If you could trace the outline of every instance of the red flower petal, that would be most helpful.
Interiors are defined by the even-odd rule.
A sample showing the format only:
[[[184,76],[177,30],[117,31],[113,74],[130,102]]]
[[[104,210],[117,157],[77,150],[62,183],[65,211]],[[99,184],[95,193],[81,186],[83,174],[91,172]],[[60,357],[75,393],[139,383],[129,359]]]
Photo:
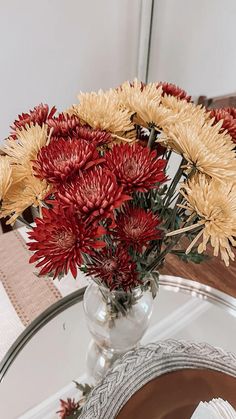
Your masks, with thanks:
[[[74,136],[73,135],[73,134],[77,127],[81,125],[79,118],[74,115],[70,115],[62,113],[60,113],[57,117],[49,118],[48,117],[47,123],[50,129],[52,129],[52,138],[55,140],[60,138],[64,138],[67,139]]]
[[[156,240],[161,238],[161,231],[157,228],[160,223],[160,219],[150,211],[146,211],[141,208],[134,208],[127,205],[124,210],[118,214],[116,222],[116,227],[113,233],[113,235],[125,245],[128,246],[132,246],[136,251],[141,252],[144,246],[148,246],[151,240]]]
[[[234,142],[236,143],[236,108],[220,108],[218,109],[212,109],[210,112],[210,116],[215,118],[214,122],[215,124],[221,120],[223,120],[223,122],[221,130],[222,131],[226,129],[231,136]]]
[[[131,290],[140,284],[138,276],[136,263],[132,261],[129,255],[126,250],[122,247],[118,246],[114,251],[110,248],[106,248],[97,254],[90,264],[87,265],[88,275],[91,275],[98,279],[111,290],[118,289],[122,290],[127,291]]]
[[[60,200],[66,205],[73,205],[78,213],[86,219],[91,221],[96,218],[104,219],[112,214],[113,210],[121,206],[127,200],[131,199],[130,196],[123,193],[123,187],[117,184],[115,177],[110,171],[101,167],[95,167],[78,177],[73,179],[70,183],[62,186],[58,194]]]
[[[135,191],[145,192],[153,188],[157,187],[157,183],[161,183],[167,180],[164,170],[166,165],[166,161],[161,159],[157,159],[155,150],[151,151],[148,147],[143,147],[139,144],[136,143],[132,145],[126,144],[115,145],[110,152],[105,154],[106,163],[107,167],[114,173],[119,184],[123,185],[125,191],[129,193]]]
[[[36,252],[30,259],[30,263],[38,262],[36,267],[42,267],[39,275],[45,275],[49,273],[54,273],[54,278],[60,273],[66,273],[70,270],[75,278],[77,274],[77,266],[80,266],[83,261],[83,253],[88,254],[93,254],[94,249],[100,248],[106,245],[103,241],[98,240],[104,233],[104,229],[93,225],[88,226],[83,222],[73,213],[71,208],[64,209],[57,207],[53,209],[44,209],[43,214],[43,219],[35,219],[36,225],[29,234],[30,239],[34,241],[28,243],[29,249]]]
[[[16,129],[20,129],[24,128],[31,123],[37,124],[41,126],[49,119],[52,118],[56,111],[56,108],[54,107],[50,110],[49,111],[49,106],[46,104],[41,104],[37,106],[33,108],[35,109],[29,111],[29,113],[22,113],[22,115],[18,115],[18,120],[15,120],[13,125],[11,127],[13,131],[12,130],[11,137],[16,140]]]
[[[33,168],[35,172],[40,178],[45,179],[52,183],[61,185],[61,183],[66,181],[83,169],[85,170],[95,165],[102,163],[104,159],[100,157],[94,145],[90,144],[84,140],[66,140],[62,138],[57,141],[52,141],[49,145],[42,148],[37,155],[37,160],[33,163]]]
[[[167,95],[171,95],[177,97],[178,99],[185,100],[189,102],[191,100],[191,96],[187,96],[189,95],[183,89],[179,87],[174,84],[166,82],[161,82],[157,84],[157,88],[161,86],[162,88],[162,95],[166,94]]]

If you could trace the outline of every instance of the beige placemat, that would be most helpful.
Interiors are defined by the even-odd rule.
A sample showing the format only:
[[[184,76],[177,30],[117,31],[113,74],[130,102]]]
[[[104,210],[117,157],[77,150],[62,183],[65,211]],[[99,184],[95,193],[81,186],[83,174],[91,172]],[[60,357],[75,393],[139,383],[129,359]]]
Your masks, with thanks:
[[[11,232],[1,235],[0,242],[0,280],[14,308],[23,324],[26,326],[41,313],[47,308],[61,298],[61,294],[55,286],[52,279],[45,279],[39,278],[34,274],[35,270],[34,266],[29,263],[30,254],[24,241],[20,234],[16,230]]]

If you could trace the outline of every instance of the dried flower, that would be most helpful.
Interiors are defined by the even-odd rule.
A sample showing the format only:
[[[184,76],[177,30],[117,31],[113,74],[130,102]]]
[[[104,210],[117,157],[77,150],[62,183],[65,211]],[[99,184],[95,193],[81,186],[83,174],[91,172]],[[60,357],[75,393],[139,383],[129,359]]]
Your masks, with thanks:
[[[35,251],[34,255],[30,259],[30,263],[38,262],[36,267],[42,267],[39,275],[53,274],[55,279],[60,274],[67,274],[70,270],[75,279],[77,274],[77,266],[81,266],[83,259],[83,253],[92,254],[94,249],[98,249],[107,245],[102,241],[98,240],[105,232],[103,227],[92,225],[88,226],[75,215],[71,208],[64,209],[58,205],[53,209],[42,208],[42,213],[43,217],[35,219],[36,225],[28,234],[32,241],[28,245],[30,250]]]
[[[151,151],[148,147],[143,147],[139,144],[136,143],[132,145],[125,144],[115,145],[110,152],[106,153],[105,157],[107,166],[115,175],[118,183],[124,186],[124,190],[128,192],[139,191],[144,192],[157,186],[157,183],[165,182],[166,178],[164,170],[166,165],[166,161],[161,159],[156,159],[156,150]]]
[[[224,132],[220,134],[221,122],[212,126],[211,121],[201,126],[197,123],[195,124],[193,120],[192,123],[176,125],[172,132],[170,130],[167,142],[168,146],[178,153],[182,154],[189,163],[189,167],[213,178],[216,178],[220,180],[227,180],[231,181],[232,177],[235,177],[236,167],[236,162],[234,148],[234,144],[232,141],[230,136]]]
[[[65,113],[61,113],[56,117],[54,117],[47,120],[47,124],[52,131],[52,135],[53,139],[64,138],[73,137],[74,135],[73,134],[77,127],[81,126],[80,120],[77,116],[73,115],[69,115]]]
[[[187,96],[189,95],[183,89],[179,87],[174,84],[166,82],[160,82],[157,84],[157,88],[162,87],[162,95],[170,95],[175,97],[181,100],[185,99],[188,103],[191,99],[191,96]]]
[[[186,254],[190,251],[197,241],[202,237],[203,241],[198,247],[198,252],[201,253],[206,250],[207,244],[209,240],[214,250],[214,257],[220,253],[222,259],[228,267],[230,259],[234,260],[234,254],[230,246],[236,246],[236,184],[227,184],[214,180],[207,180],[205,176],[200,175],[193,178],[182,186],[181,192],[187,203],[179,206],[189,211],[189,220],[197,216],[199,221],[191,226],[167,234],[172,235],[182,231],[189,230],[199,226],[200,231],[188,248]]]
[[[152,213],[152,211],[146,211],[141,208],[134,208],[130,206],[126,206],[124,210],[118,214],[116,221],[116,227],[113,234],[119,240],[126,246],[132,246],[135,251],[142,252],[144,246],[149,246],[150,241],[160,239],[161,237],[161,231],[157,228],[160,222],[157,216]]]
[[[40,178],[45,179],[52,183],[59,184],[66,181],[80,171],[78,170],[85,170],[97,164],[101,163],[105,159],[100,158],[98,153],[94,145],[89,143],[85,140],[79,140],[74,139],[68,140],[62,138],[57,141],[52,141],[49,145],[42,148],[37,155],[37,160],[33,163],[33,168],[35,172]]]
[[[55,413],[57,413],[59,414],[61,419],[65,419],[68,418],[78,411],[79,407],[80,409],[80,404],[79,402],[75,402],[75,399],[67,398],[67,400],[60,400],[61,409],[60,410]]]
[[[56,111],[56,109],[54,106],[50,111],[47,104],[41,104],[35,107],[34,108],[34,109],[29,111],[29,113],[22,113],[22,115],[18,115],[18,120],[15,120],[14,124],[10,127],[12,128],[11,138],[16,139],[20,130],[26,128],[27,125],[36,124],[40,126],[42,126],[47,120],[52,118]]]
[[[4,198],[8,190],[12,183],[12,169],[10,165],[9,159],[6,157],[0,156],[0,205],[1,207],[1,202]]]
[[[128,195],[124,194],[122,186],[118,185],[114,174],[107,170],[100,167],[94,167],[86,173],[82,174],[67,184],[63,185],[58,195],[62,202],[64,202],[67,206],[73,204],[79,214],[87,219],[91,220],[97,217],[105,219],[104,218],[111,216],[114,209],[119,207],[127,200],[131,198]]]
[[[236,108],[222,108],[218,109],[212,109],[210,112],[210,117],[214,117],[214,123],[216,123],[222,120],[222,126],[221,130],[225,130],[226,129],[232,138],[235,143],[236,143]]]
[[[98,279],[106,286],[111,290],[124,290],[125,292],[130,291],[141,283],[138,276],[136,263],[132,261],[129,255],[125,249],[118,246],[114,251],[110,248],[105,248],[94,257],[92,258],[92,262],[87,265],[87,269],[88,275],[91,275]]]
[[[134,127],[131,121],[131,117],[132,113],[126,109],[120,107],[118,99],[112,90],[105,92],[99,89],[98,93],[93,92],[89,93],[80,93],[78,97],[79,97],[79,105],[74,105],[68,112],[77,116],[92,127],[98,129],[107,131],[115,134],[133,129]]]

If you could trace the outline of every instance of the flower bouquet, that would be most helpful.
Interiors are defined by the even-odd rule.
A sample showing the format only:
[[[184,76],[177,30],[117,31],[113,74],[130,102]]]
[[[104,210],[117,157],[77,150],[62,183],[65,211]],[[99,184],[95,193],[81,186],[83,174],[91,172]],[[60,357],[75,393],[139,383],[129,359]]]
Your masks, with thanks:
[[[0,217],[7,217],[7,223],[14,224],[17,218],[23,221],[22,212],[30,206],[38,207],[39,214],[29,232],[29,249],[34,252],[30,260],[39,270],[39,276],[62,277],[70,272],[76,279],[78,269],[93,279],[94,283],[86,293],[85,309],[90,330],[98,345],[122,352],[134,346],[141,338],[146,329],[151,312],[151,300],[156,296],[158,285],[158,270],[163,265],[166,255],[171,252],[197,262],[201,261],[210,245],[215,256],[219,254],[227,266],[234,257],[233,247],[236,243],[236,156],[235,152],[236,128],[235,110],[229,109],[208,111],[204,106],[195,105],[182,89],[167,83],[143,83],[135,80],[104,92],[80,93],[78,103],[62,113],[56,114],[56,109],[41,104],[28,113],[24,113],[12,124],[10,136],[5,142],[0,162]],[[169,176],[169,167],[175,164],[175,176]],[[184,250],[181,246],[181,236],[185,236]],[[110,330],[117,324],[117,335]],[[100,331],[103,317],[104,334]]]

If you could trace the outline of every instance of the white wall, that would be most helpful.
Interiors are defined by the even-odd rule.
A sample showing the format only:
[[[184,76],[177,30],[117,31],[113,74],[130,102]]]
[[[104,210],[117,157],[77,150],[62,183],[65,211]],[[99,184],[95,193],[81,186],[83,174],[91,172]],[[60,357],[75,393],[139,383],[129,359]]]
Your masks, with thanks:
[[[236,92],[236,0],[155,0],[151,49],[151,57],[149,69],[149,77],[150,81],[159,80],[166,80],[178,84],[195,96],[203,94],[210,96],[215,96],[228,93]]]
[[[76,101],[76,96],[80,89],[85,90],[113,87],[125,80],[134,78],[136,74],[138,49],[140,0],[42,0],[38,1],[26,0],[0,0],[0,32],[1,46],[0,55],[1,59],[0,72],[0,140],[8,135],[10,123],[14,120],[16,115],[42,102],[57,106],[61,110]]]

